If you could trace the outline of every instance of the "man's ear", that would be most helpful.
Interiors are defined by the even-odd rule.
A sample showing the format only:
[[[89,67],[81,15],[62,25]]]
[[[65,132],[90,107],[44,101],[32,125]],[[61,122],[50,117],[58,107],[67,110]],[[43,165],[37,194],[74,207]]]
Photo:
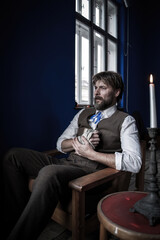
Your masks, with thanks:
[[[115,96],[116,98],[120,95],[121,91],[121,89],[116,89],[115,92]]]

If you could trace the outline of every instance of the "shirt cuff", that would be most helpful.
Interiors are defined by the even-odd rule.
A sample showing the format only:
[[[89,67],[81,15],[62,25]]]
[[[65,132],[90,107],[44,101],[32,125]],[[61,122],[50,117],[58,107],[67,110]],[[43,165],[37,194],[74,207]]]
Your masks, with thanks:
[[[116,170],[121,170],[122,168],[122,153],[116,152],[115,153],[115,160]]]

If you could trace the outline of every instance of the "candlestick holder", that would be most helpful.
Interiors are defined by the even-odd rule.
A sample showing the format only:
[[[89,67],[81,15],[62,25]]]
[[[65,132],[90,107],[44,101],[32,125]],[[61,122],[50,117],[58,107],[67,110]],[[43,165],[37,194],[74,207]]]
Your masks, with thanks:
[[[153,226],[158,222],[160,221],[160,198],[158,194],[158,186],[156,177],[157,173],[156,151],[156,139],[158,132],[158,128],[148,128],[148,131],[150,139],[149,144],[150,142],[150,146],[149,148],[150,152],[149,171],[149,184],[147,188],[148,192],[147,196],[146,196],[140,200],[135,203],[132,209],[129,209],[133,212],[137,212],[145,216],[149,220],[149,224],[152,226]]]

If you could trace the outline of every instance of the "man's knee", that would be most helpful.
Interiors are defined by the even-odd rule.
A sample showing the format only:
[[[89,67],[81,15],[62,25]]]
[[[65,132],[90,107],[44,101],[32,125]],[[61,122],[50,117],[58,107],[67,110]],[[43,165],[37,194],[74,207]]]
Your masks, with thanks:
[[[51,186],[54,181],[53,178],[54,178],[52,174],[51,173],[50,166],[44,166],[39,172],[37,177],[34,179],[32,187],[32,191],[35,192],[35,191],[38,192],[42,192],[40,193],[44,192],[48,191],[48,190]],[[52,172],[53,174],[53,171]]]
[[[52,179],[56,177],[59,171],[56,165],[49,165],[45,166],[40,170],[37,178],[42,179],[45,181],[45,180],[47,181]]]
[[[3,160],[4,158],[4,163],[5,163],[9,161],[9,162],[16,157],[17,153],[19,150],[18,148],[12,148],[8,150],[5,154]]]
[[[25,150],[21,148],[12,148],[8,150],[4,156],[3,161],[3,165],[4,167],[9,165],[12,164],[17,165],[18,167],[19,163],[20,158],[21,160],[20,156],[24,153]]]
[[[37,182],[37,185],[44,187],[59,187],[61,185],[61,181],[63,174],[64,176],[63,172],[64,173],[62,168],[63,168],[62,166],[54,165],[50,165],[43,167],[39,172],[38,177],[36,179],[35,184],[35,186]]]

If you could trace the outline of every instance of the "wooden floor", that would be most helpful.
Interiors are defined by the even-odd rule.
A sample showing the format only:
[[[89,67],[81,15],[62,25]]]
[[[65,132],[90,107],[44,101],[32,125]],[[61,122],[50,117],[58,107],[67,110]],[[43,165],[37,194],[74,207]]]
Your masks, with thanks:
[[[38,239],[39,240],[71,240],[71,232],[63,228],[63,227],[52,221],[47,225],[47,226]],[[147,187],[149,183],[149,165],[150,153],[148,149],[146,152],[145,175],[144,182],[145,182],[144,191],[147,191]],[[156,152],[157,160],[157,165],[158,169],[157,180],[159,188],[160,191],[160,149]],[[94,233],[86,237],[86,240],[98,240],[99,238],[99,233],[97,232]],[[131,180],[129,190],[134,190],[135,179],[135,175],[133,173]],[[110,240],[111,240],[118,239],[110,235]],[[160,194],[160,192],[159,191],[159,196]]]

